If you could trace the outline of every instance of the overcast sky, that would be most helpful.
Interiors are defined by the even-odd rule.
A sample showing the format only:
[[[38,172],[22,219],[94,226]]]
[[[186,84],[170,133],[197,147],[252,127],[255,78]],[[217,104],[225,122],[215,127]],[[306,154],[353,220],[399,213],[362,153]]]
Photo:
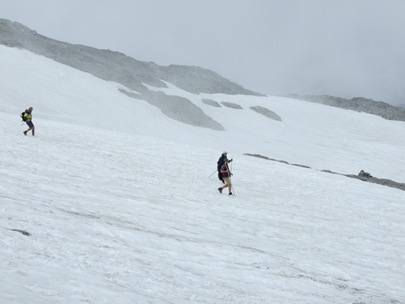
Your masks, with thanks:
[[[194,65],[210,69],[246,88],[268,94],[296,93],[301,94],[326,94],[348,98],[360,96],[397,104],[405,104],[405,0],[178,0],[0,0],[0,17],[21,23],[43,35],[58,40],[122,52],[138,60],[154,62],[161,65],[177,64]]]

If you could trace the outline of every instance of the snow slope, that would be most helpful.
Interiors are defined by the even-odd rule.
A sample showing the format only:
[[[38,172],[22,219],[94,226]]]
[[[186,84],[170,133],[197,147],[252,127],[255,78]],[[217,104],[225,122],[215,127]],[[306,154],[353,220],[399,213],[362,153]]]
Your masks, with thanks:
[[[216,148],[220,151],[226,149],[238,154],[245,153],[258,153],[268,157],[308,166],[321,170],[325,169],[347,174],[356,174],[363,169],[378,177],[391,179],[400,182],[405,182],[405,160],[402,156],[405,148],[405,123],[385,120],[380,117],[281,97],[261,97],[200,94],[196,95],[183,91],[172,86],[167,90],[158,89],[168,94],[186,97],[202,109],[205,113],[225,127],[226,131],[222,132],[191,126],[168,118],[157,109],[144,101],[131,98],[119,92],[123,87],[117,83],[106,82],[87,74],[26,51],[0,46],[0,110],[15,114],[32,105],[35,109],[35,117],[87,126],[98,127],[110,130],[170,139],[195,146]],[[244,110],[237,110],[225,107],[218,108],[207,105],[202,102],[204,98],[235,103],[241,106]],[[282,121],[272,120],[251,110],[250,106],[264,106],[282,117]]]
[[[0,47],[0,234],[0,302],[5,304],[42,303],[350,303],[405,303],[405,237],[405,193],[399,190],[321,172],[319,168],[352,173],[365,169],[377,176],[405,181],[400,154],[404,149],[403,124],[368,115],[283,98],[215,95],[195,95],[170,87],[167,92],[181,93],[226,127],[226,131],[221,132],[189,126],[167,118],[157,108],[119,93],[117,84],[108,83],[25,51]],[[232,165],[235,196],[221,195],[216,189],[220,184],[213,173],[216,161],[223,149],[228,149],[234,160]],[[35,137],[21,135],[26,126],[19,126],[19,113],[30,105],[34,106]],[[246,151],[313,166],[307,169],[245,156]],[[243,110],[211,107],[202,103],[201,97],[241,104]],[[249,106],[263,105],[282,117],[282,122],[273,121],[250,110]]]

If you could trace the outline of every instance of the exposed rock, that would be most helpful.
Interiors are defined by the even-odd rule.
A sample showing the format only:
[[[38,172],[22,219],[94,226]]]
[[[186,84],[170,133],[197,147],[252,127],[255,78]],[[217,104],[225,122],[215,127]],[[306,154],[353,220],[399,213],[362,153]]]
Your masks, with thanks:
[[[160,73],[156,77],[171,83],[182,89],[196,94],[203,93],[213,94],[220,93],[231,95],[238,95],[238,94],[259,96],[263,96],[265,95],[248,90],[237,84],[232,82],[229,80],[222,77],[218,74],[210,70],[195,66],[174,65],[170,65],[166,67],[159,66]]]
[[[224,106],[229,108],[236,109],[244,109],[239,105],[234,103],[228,102],[222,101],[224,102],[221,102]]]
[[[401,190],[405,191],[405,183],[401,183],[386,179],[382,179],[373,177],[364,177],[356,175],[344,175],[351,178],[353,178],[358,179],[367,182],[382,185]]]
[[[202,99],[202,102],[205,104],[215,107],[221,107],[221,105],[217,102],[213,100],[209,99]]]
[[[292,164],[290,165],[295,166],[303,168],[311,169],[311,167],[305,165],[297,164]]]
[[[358,173],[358,177],[365,178],[372,178],[371,174],[367,172],[366,172],[363,170],[362,170]]]
[[[142,99],[142,95],[138,93],[128,91],[122,88],[119,88],[118,91],[129,97],[131,97],[137,99]]]
[[[199,127],[209,128],[215,130],[221,131],[225,130],[223,126],[204,113],[202,110],[187,99],[179,96],[167,95],[162,92],[152,92],[154,91],[145,92],[141,95],[121,88],[119,91],[124,94],[132,98],[146,101],[150,104],[157,107],[167,116],[177,121]]]
[[[31,234],[28,232],[23,230],[17,229],[9,229],[12,231],[18,232],[26,236],[30,236]]]
[[[203,127],[208,128],[215,130],[221,131],[225,130],[223,126],[219,123],[215,121],[204,113],[200,108],[187,99],[179,96],[167,95],[161,92],[149,92],[142,95],[142,99],[146,100],[149,103],[157,107],[166,115],[171,118],[184,123],[199,127]]]
[[[382,179],[371,176],[371,174],[362,170],[361,170],[359,174],[355,175],[340,174],[340,173],[333,172],[329,170],[321,170],[321,172],[329,173],[331,174],[335,174],[352,178],[358,179],[363,181],[390,187],[405,191],[405,183],[400,183],[390,180],[386,179]],[[272,159],[265,156],[263,156],[259,154],[255,154],[245,153],[244,155],[255,157],[268,160],[280,162],[288,165],[292,165],[300,167],[307,168],[311,169],[311,167],[303,165],[293,164],[289,164],[288,162],[280,160]]]
[[[394,106],[380,101],[374,101],[374,100],[361,97],[357,97],[350,99],[345,99],[343,98],[325,95],[303,95],[289,94],[283,96],[308,101],[350,110],[376,115],[388,120],[405,121],[405,108],[401,107]]]
[[[249,108],[256,112],[261,114],[269,118],[277,121],[281,121],[282,120],[280,116],[279,116],[274,112],[264,107],[260,106],[254,106]]]
[[[245,153],[244,155],[260,158],[264,159],[278,162],[290,165],[290,163],[286,162],[288,161],[273,159],[259,154],[255,154]]]

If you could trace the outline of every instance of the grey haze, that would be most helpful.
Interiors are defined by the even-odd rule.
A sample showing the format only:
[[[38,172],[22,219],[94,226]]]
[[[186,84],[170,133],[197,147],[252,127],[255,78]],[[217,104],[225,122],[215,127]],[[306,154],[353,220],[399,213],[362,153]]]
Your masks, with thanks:
[[[397,105],[405,103],[405,30],[405,0],[285,0],[207,0],[201,1],[179,0],[121,0],[115,1],[101,0],[97,1],[65,0],[52,1],[0,0],[2,18],[19,22],[48,37],[69,43],[86,45],[101,49],[117,50],[139,60],[156,62],[161,65],[190,65],[208,68],[250,89],[272,95],[294,93],[302,95],[331,95],[348,99],[361,96]]]

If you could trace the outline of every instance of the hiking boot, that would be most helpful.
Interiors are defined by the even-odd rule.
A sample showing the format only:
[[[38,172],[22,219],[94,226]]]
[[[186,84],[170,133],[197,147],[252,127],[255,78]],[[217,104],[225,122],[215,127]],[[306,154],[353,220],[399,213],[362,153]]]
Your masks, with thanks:
[[[223,189],[222,188],[218,188],[218,190],[221,194]]]
[[[233,195],[231,191],[229,194],[229,195]]]
[[[27,135],[27,131],[24,131],[23,134],[26,135]]]

